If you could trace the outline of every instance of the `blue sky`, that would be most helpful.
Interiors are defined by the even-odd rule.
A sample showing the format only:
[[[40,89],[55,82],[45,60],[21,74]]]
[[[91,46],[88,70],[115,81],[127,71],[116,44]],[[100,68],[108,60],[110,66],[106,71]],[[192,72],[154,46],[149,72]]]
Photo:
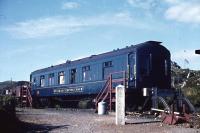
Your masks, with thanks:
[[[30,73],[35,70],[64,62],[69,59],[72,60],[100,53],[150,40],[155,40],[163,42],[163,45],[171,51],[171,58],[183,67],[187,67],[198,70],[200,69],[200,55],[194,55],[194,49],[200,49],[200,0],[42,0],[0,0],[0,72],[0,81],[11,80],[29,80]],[[189,61],[189,64],[184,61],[185,59]]]

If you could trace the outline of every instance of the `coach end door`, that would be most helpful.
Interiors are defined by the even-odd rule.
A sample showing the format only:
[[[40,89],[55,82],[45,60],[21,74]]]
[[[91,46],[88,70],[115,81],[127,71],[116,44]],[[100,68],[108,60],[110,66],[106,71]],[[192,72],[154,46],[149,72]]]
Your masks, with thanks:
[[[136,73],[136,54],[134,53],[129,53],[128,58],[128,65],[129,79],[129,86],[134,87],[135,87]]]

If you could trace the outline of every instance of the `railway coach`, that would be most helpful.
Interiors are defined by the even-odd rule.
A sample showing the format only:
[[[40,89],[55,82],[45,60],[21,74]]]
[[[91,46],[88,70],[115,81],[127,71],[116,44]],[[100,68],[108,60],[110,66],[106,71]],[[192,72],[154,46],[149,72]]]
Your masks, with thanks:
[[[92,55],[88,57],[72,61],[68,60],[65,63],[38,70],[31,73],[30,77],[32,85],[32,96],[34,101],[41,103],[42,101],[46,104],[52,105],[56,101],[63,101],[78,102],[84,99],[94,99],[101,91],[105,86],[109,77],[112,73],[112,80],[124,79],[126,82],[116,82],[112,84],[112,89],[119,84],[124,84],[126,87],[126,104],[140,104],[144,102],[142,94],[142,90],[145,88],[151,88],[156,87],[160,95],[164,95],[171,91],[171,67],[170,52],[165,47],[161,45],[161,42],[155,41],[148,41],[135,45],[127,46],[127,47],[96,55]]]

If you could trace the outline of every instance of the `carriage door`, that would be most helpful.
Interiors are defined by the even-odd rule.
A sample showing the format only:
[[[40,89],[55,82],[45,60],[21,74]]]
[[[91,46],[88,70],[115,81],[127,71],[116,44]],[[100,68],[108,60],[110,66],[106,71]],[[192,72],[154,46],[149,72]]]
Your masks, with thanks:
[[[133,52],[129,53],[128,58],[128,65],[129,79],[129,86],[134,87],[135,87],[136,72],[136,62],[135,53],[131,53]]]
[[[71,69],[70,78],[70,84],[74,84],[76,81],[76,74],[77,70],[75,69]]]
[[[103,79],[108,79],[109,74],[112,73],[113,69],[113,65],[112,61],[106,61],[108,62],[104,62],[103,65]]]

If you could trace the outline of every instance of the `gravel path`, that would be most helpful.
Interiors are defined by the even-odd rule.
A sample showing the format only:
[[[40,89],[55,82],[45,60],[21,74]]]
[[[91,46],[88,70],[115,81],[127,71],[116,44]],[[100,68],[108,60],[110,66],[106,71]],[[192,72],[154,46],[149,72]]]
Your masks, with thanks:
[[[164,125],[163,124],[159,122],[155,123],[137,124],[127,124],[123,126],[116,126],[115,123],[115,116],[113,115],[107,115],[99,116],[98,114],[94,113],[94,110],[90,110],[64,109],[58,109],[60,110],[52,109],[17,109],[17,115],[20,120],[24,123],[19,132],[40,132],[63,133],[98,133],[125,133],[123,132],[130,133],[143,133],[147,132],[152,133],[200,133],[200,129],[185,128],[176,126],[172,126]]]

